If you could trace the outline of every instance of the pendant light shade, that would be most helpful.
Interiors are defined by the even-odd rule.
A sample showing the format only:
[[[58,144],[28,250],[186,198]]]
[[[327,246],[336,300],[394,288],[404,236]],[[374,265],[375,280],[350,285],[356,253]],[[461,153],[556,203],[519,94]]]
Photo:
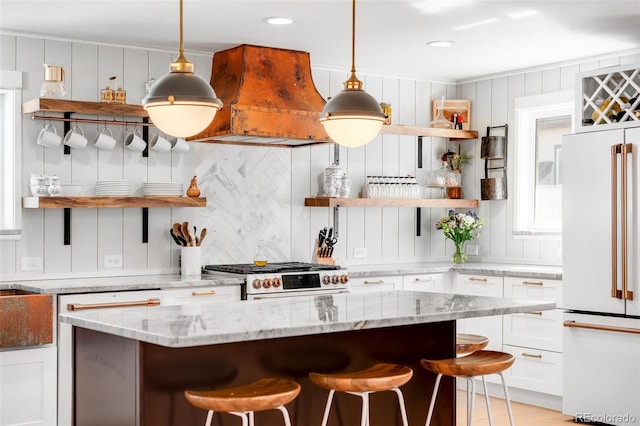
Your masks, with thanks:
[[[166,134],[179,137],[188,137],[201,132],[211,123],[216,113],[222,106],[222,102],[217,98],[213,89],[207,81],[193,72],[193,65],[184,57],[183,36],[183,0],[180,0],[180,48],[179,57],[170,65],[170,72],[155,82],[142,102],[143,107],[148,113],[153,124]]]
[[[357,147],[369,143],[379,132],[385,119],[385,115],[376,99],[364,91],[362,81],[357,79],[355,67],[355,0],[352,0],[352,61],[350,78],[344,82],[344,89],[337,95],[327,102],[319,118],[329,136],[338,144],[349,147]]]

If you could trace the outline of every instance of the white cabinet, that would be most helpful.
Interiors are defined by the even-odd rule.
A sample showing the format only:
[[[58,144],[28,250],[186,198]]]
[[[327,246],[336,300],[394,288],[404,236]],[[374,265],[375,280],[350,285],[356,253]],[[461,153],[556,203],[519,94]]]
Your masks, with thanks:
[[[563,378],[562,369],[562,353],[541,350],[533,348],[527,348],[508,345],[503,345],[503,351],[512,354],[515,359],[513,366],[504,372],[509,387],[523,389],[558,396],[562,396],[562,382]]]
[[[443,292],[450,292],[451,290],[450,280],[443,273],[438,273],[434,274],[427,274],[407,275],[403,276],[403,290],[416,291]]]
[[[0,425],[4,426],[15,425],[40,425],[47,426],[56,424],[56,346],[51,346],[4,351],[0,351]]]
[[[453,292],[459,294],[483,296],[496,297],[503,297],[503,278],[498,276],[485,276],[477,275],[455,274],[453,282]],[[457,331],[460,333],[466,333],[482,335],[489,339],[489,343],[486,349],[502,351],[502,316],[490,316],[488,317],[472,318],[457,321]],[[494,380],[493,376],[488,376],[488,379]]]
[[[355,278],[349,280],[349,290],[351,293],[376,292],[381,291],[402,290],[403,276],[377,276],[379,277]]]

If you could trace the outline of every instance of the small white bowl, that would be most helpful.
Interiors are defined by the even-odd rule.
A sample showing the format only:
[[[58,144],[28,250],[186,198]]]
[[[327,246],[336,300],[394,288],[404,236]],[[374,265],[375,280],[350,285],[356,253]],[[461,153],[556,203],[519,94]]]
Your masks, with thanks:
[[[70,196],[68,197],[78,196],[81,194],[83,186],[82,184],[63,184],[61,185],[62,189],[62,196]]]

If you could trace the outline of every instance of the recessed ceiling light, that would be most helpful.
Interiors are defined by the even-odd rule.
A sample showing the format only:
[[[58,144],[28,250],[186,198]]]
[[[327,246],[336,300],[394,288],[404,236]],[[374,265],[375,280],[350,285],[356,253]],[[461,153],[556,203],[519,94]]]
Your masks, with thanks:
[[[275,25],[286,25],[291,24],[295,21],[293,19],[285,17],[268,17],[263,19],[264,22],[268,24]]]
[[[436,41],[432,41],[425,43],[429,46],[434,47],[449,47],[454,45],[456,41],[446,40],[434,40]]]
[[[521,11],[509,14],[507,15],[511,18],[514,19],[518,19],[526,17],[533,16],[539,14],[539,12],[535,10],[523,10]]]

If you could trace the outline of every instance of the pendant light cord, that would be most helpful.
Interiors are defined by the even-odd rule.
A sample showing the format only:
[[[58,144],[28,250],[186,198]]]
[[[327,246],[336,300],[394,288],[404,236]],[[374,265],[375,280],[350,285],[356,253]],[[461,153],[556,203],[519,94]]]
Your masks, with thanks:
[[[180,56],[184,56],[183,32],[183,0],[180,0],[179,4],[180,6],[179,12],[180,18],[180,22],[179,31],[180,29],[179,38],[179,52]]]
[[[355,19],[356,11],[356,0],[352,0],[352,47],[351,45],[352,51],[352,58],[351,72],[354,73],[356,72],[355,67],[355,29],[356,17]]]
[[[180,0],[179,3],[180,6],[179,11],[180,20],[179,31],[179,55],[177,59],[171,64],[171,72],[181,72],[192,73],[194,70],[193,64],[187,60],[184,54],[183,31],[183,0]]]

